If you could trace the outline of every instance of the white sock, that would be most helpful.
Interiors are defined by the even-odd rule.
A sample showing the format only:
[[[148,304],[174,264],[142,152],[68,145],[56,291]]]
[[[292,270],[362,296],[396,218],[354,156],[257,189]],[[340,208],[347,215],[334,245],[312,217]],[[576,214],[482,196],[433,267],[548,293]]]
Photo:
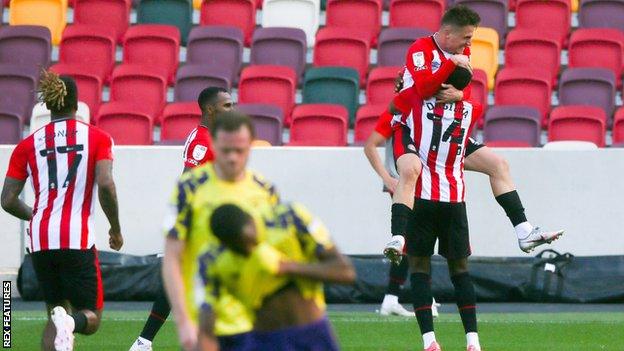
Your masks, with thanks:
[[[393,295],[389,294],[386,294],[382,303],[383,304],[398,304],[398,296]]]
[[[74,332],[75,328],[75,323],[74,318],[70,315],[68,313],[67,318],[69,326],[70,324],[70,329],[72,333]]]
[[[433,332],[429,332],[422,335],[424,347],[425,349],[429,347],[433,342],[437,342],[436,341],[435,333],[432,331]]]
[[[139,336],[137,340],[141,342],[141,343],[145,345],[149,346],[153,343],[151,341]]]
[[[514,229],[518,238],[519,239],[523,239],[527,238],[533,229],[533,227],[528,221],[526,222],[521,223],[514,227]]]
[[[470,332],[466,334],[467,346],[475,346],[478,348],[480,348],[478,333],[474,332]]]

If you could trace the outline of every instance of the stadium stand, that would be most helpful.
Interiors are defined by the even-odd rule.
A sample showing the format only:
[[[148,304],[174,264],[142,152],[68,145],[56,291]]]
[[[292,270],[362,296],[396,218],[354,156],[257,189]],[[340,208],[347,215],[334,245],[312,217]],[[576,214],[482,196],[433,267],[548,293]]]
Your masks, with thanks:
[[[609,70],[602,68],[569,68],[562,73],[559,86],[559,92],[558,96],[560,105],[586,105],[599,107],[603,109],[608,118],[612,116],[615,109],[616,81],[614,74]]]
[[[167,105],[163,110],[161,122],[161,141],[176,141],[183,144],[188,135],[189,131],[197,127],[201,117],[201,110],[196,102],[175,102]]]
[[[337,105],[325,104],[305,104],[295,107],[293,112],[289,145],[294,146],[346,146],[347,142],[348,110],[345,107]]]
[[[175,26],[180,30],[182,44],[186,44],[188,35],[192,27],[192,4],[190,0],[141,0],[137,10],[137,22],[141,24],[162,24]]]
[[[372,46],[376,46],[381,27],[381,19],[382,7],[381,0],[329,0],[327,7],[327,11],[326,26],[331,27],[342,27],[355,29],[359,31],[364,35],[368,37]]]
[[[557,37],[551,36],[541,31],[526,29],[515,29],[509,33],[507,39],[505,47],[505,68],[529,68],[534,67],[536,62],[539,62],[541,67],[550,72],[555,84],[560,68],[561,46]]]
[[[433,32],[438,30],[440,25],[441,19],[446,7],[446,0],[424,0],[420,1],[404,0],[391,0],[389,10],[389,23],[390,27],[416,27],[428,29]]]
[[[387,28],[381,31],[378,43],[378,66],[403,66],[405,63],[405,57],[409,48],[413,43],[415,38],[424,37],[433,34],[431,31],[421,28]]]
[[[319,0],[265,0],[263,5],[262,18],[262,27],[268,28],[271,27],[280,27],[297,28],[301,29],[306,33],[307,43],[310,47],[314,45],[316,33],[318,31],[320,20]],[[284,14],[288,14],[286,17]]]
[[[215,0],[213,1],[204,1],[201,6],[200,25],[205,26],[233,26],[241,29],[245,39],[245,45],[249,47],[253,31],[256,25],[255,4],[255,0]]]
[[[179,68],[177,73],[174,91],[174,100],[178,102],[196,101],[199,94],[205,87],[210,86],[220,87],[228,90],[231,89],[232,83],[231,78],[233,74],[229,67],[215,64],[209,65],[190,65],[188,64]]]
[[[314,58],[313,63],[315,67],[332,66],[350,67],[356,70],[360,76],[360,83],[364,86],[368,71],[370,51],[370,43],[366,35],[356,29],[348,28],[340,28],[326,27],[319,30],[317,34],[314,50]]]
[[[471,83],[471,99],[481,104],[483,108],[482,113],[487,112],[488,106],[488,93],[489,91],[487,77],[486,73],[482,70],[478,69],[473,69],[473,77]],[[483,126],[483,119],[481,115],[476,117],[481,119],[479,119],[478,125],[481,129]]]
[[[0,110],[5,111],[15,112],[20,118],[22,125],[28,123],[30,119],[30,115],[36,99],[36,90],[39,74],[39,70],[33,66],[25,66],[5,64],[0,64]]]
[[[480,26],[494,29],[498,33],[500,41],[499,44],[502,47],[505,43],[505,39],[508,29],[508,0],[456,0],[454,4],[460,4],[466,6],[479,13],[481,20]]]
[[[136,64],[145,66],[149,66],[156,70],[162,71],[162,77],[171,84],[174,82],[176,72],[179,62],[180,32],[177,27],[165,25],[137,25],[129,28],[124,37],[123,48],[123,64]]]
[[[621,82],[622,70],[624,66],[624,32],[615,29],[607,28],[592,28],[590,29],[577,29],[571,36],[569,47],[569,67],[593,67],[606,68],[612,70],[618,81],[618,87],[622,86]]]
[[[259,28],[255,30],[252,40],[250,58],[250,65],[274,65],[291,67],[296,73],[298,78],[302,78],[305,70],[307,45],[305,32],[298,28]]]
[[[303,89],[303,104],[338,104],[342,105],[347,109],[350,121],[354,122],[356,112],[359,100],[359,74],[353,68],[339,67],[321,67],[317,68],[310,68],[306,72]]]
[[[612,28],[624,31],[624,1],[618,0],[581,0],[578,16],[579,23],[579,27],[584,28]]]
[[[519,106],[494,106],[488,110],[485,115],[484,136],[484,140],[488,145],[492,142],[508,142],[524,144],[527,146],[535,147],[540,145],[541,125],[541,117],[539,111],[534,108]]]
[[[394,91],[395,81],[398,75],[402,70],[402,66],[397,66],[393,67],[378,67],[371,70],[366,87],[366,96],[367,104],[388,104],[392,99],[394,95]]]
[[[495,101],[495,105],[522,105],[537,108],[540,113],[542,120],[542,126],[546,125],[548,114],[550,110],[551,102],[552,83],[549,75],[547,71],[532,69],[515,69],[505,68],[499,72],[496,78]]]
[[[110,102],[123,102],[134,105],[135,109],[144,111],[147,115],[152,116],[154,124],[160,124],[160,115],[166,102],[167,81],[162,76],[159,70],[155,70],[148,66],[127,64],[116,67],[112,75],[110,87]]]
[[[49,123],[51,119],[51,112],[47,108],[44,103],[37,103],[33,108],[31,116],[30,125],[31,134],[35,132],[35,131]],[[86,123],[90,123],[90,114],[89,107],[83,102],[78,101],[78,109],[76,113],[76,119]]]
[[[51,35],[49,29],[41,26],[19,25],[7,26],[0,27],[0,63],[5,64],[28,65],[42,67],[49,67],[51,59]]]
[[[37,25],[47,27],[50,31],[53,45],[59,45],[63,31],[66,25],[67,0],[11,0],[10,9],[9,13],[10,17],[9,21],[10,25]]]
[[[96,122],[99,127],[111,135],[116,145],[151,145],[153,142],[153,122],[154,118],[132,104],[125,102],[111,102],[102,105],[99,111],[98,117]]]
[[[243,32],[239,28],[223,26],[211,26],[203,27],[194,27],[189,36],[187,48],[187,64],[200,65],[222,66],[232,73],[229,78],[230,82],[236,81],[242,65],[244,40]]]
[[[551,114],[549,124],[549,141],[584,141],[591,142],[600,147],[605,147],[606,115],[603,110],[597,107],[583,106],[573,105],[575,106],[561,106],[554,109]]]
[[[297,83],[297,77],[295,72],[291,67],[283,66],[256,65],[254,66],[249,66],[242,71],[239,85],[238,100],[240,104],[251,103],[268,104],[278,107],[289,125],[291,111],[295,104],[295,99]]]
[[[282,146],[282,140],[284,117],[282,110],[278,107],[274,105],[262,104],[241,104],[237,106],[237,108],[251,117],[254,125],[257,139],[266,141],[273,146]]]
[[[24,125],[21,112],[15,111],[11,111],[10,108],[0,106],[0,144],[17,144],[22,138],[22,132]]]
[[[499,44],[499,38],[497,33],[493,28],[479,27],[475,32],[475,34],[472,40],[471,53],[471,64],[473,68],[482,70],[486,72],[488,79],[488,87],[493,88],[496,74],[499,64],[498,60]]]
[[[65,30],[60,44],[59,63],[71,66],[75,69],[89,73],[97,76],[104,82],[108,82],[115,64],[116,35],[114,30],[106,27],[89,25],[70,25]],[[90,53],[85,56],[85,52]]]
[[[366,140],[374,129],[380,114],[384,112],[388,108],[387,104],[378,104],[372,105],[370,104],[361,106],[358,110],[356,116],[354,132],[354,143],[357,145],[362,145]]]
[[[570,0],[554,0],[550,1],[534,0],[518,0],[516,7],[516,28],[521,29],[527,29],[538,30],[543,33],[551,33],[559,39],[561,45],[565,45],[566,40],[570,32],[571,22],[571,7]]]
[[[128,28],[130,23],[130,16],[132,0],[75,0],[74,13],[74,24],[83,24],[103,26],[111,29],[115,31],[116,42],[121,43],[124,35]]]
[[[68,75],[74,79],[78,88],[78,100],[85,102],[88,106],[92,117],[97,115],[99,108],[102,102],[103,82],[102,78],[95,73],[91,73],[87,70],[82,69],[80,66],[72,65],[58,64],[51,67],[51,70],[59,74]],[[90,120],[94,121],[95,117]]]
[[[621,148],[624,144],[624,108],[621,108],[616,111],[614,118],[613,127],[613,144],[619,144]]]

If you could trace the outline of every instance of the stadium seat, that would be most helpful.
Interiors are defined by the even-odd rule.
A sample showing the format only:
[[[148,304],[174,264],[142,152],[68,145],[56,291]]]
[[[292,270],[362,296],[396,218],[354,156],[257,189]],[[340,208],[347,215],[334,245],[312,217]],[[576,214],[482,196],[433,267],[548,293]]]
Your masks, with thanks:
[[[0,110],[0,145],[5,144],[15,144],[19,143],[22,139],[24,123],[19,113],[14,111],[11,108],[3,107]]]
[[[255,133],[256,139],[264,140],[275,146],[279,146],[282,145],[282,134],[284,118],[281,109],[273,105],[261,104],[237,104],[237,110],[251,116],[255,129]]]
[[[34,133],[35,131],[49,123],[51,120],[51,113],[46,106],[44,102],[35,104],[32,110],[30,124],[30,134]],[[78,109],[75,115],[76,119],[81,121],[85,123],[90,123],[90,113],[88,105],[86,103],[79,101],[78,104]]]
[[[303,89],[303,104],[337,104],[342,105],[348,110],[350,118],[351,124],[353,124],[357,107],[359,103],[359,75],[354,69],[341,67],[322,67],[318,68],[311,68],[306,71]]]
[[[624,147],[624,107],[621,107],[616,111],[613,124],[612,139],[613,145],[618,144],[623,144],[619,147]]]
[[[262,16],[262,27],[266,28],[273,27],[285,27],[302,29],[306,34],[308,47],[313,47],[316,33],[319,27],[320,15],[320,11],[319,0],[265,0],[263,5]]]
[[[253,32],[256,25],[256,9],[255,0],[211,0],[209,1],[203,1],[201,6],[200,21],[200,25],[205,26],[232,26],[240,28],[243,31],[245,47],[250,45]]]
[[[244,69],[241,74],[238,90],[238,102],[242,104],[250,103],[267,104],[276,106],[280,109],[287,125],[289,125],[291,111],[295,103],[295,97],[297,85],[297,77],[295,72],[292,68],[285,66],[279,66],[260,65],[256,66],[249,66]]]
[[[196,102],[179,102],[169,104],[164,108],[161,121],[161,141],[180,141],[184,142],[190,131],[197,127],[201,118],[201,110]]]
[[[326,27],[318,31],[314,52],[313,64],[315,67],[330,66],[350,67],[358,71],[360,78],[360,83],[364,86],[369,65],[370,47],[368,38],[359,31],[347,28],[332,28]]]
[[[50,30],[52,43],[58,45],[61,39],[62,33],[66,25],[67,0],[11,0],[9,15],[9,25],[35,25],[47,27]]]
[[[272,65],[287,66],[294,69],[298,78],[302,78],[304,73],[306,62],[306,54],[307,50],[306,35],[304,31],[298,28],[257,28],[254,33],[251,46],[250,65]]]
[[[153,142],[153,122],[154,118],[143,111],[137,109],[135,105],[124,102],[110,102],[101,106],[97,120],[97,126],[110,134],[114,141],[115,145],[151,145]]]
[[[424,28],[434,32],[439,29],[446,5],[446,0],[391,0],[389,11],[389,27],[413,27]]]
[[[395,95],[394,91],[395,83],[399,73],[404,69],[400,66],[394,67],[378,67],[371,70],[366,87],[366,98],[367,104],[384,104],[388,105]]]
[[[378,119],[381,114],[388,108],[388,104],[377,104],[375,105],[364,105],[359,108],[357,112],[356,117],[354,132],[354,143],[357,145],[363,145],[370,135],[374,129]]]
[[[498,67],[498,62],[499,40],[498,35],[495,30],[491,28],[479,27],[475,32],[470,49],[471,53],[470,61],[473,68],[485,71],[488,77],[488,84],[490,88],[494,88],[494,80]]]
[[[505,38],[508,30],[508,26],[507,22],[508,18],[508,0],[456,0],[454,4],[467,6],[478,13],[481,17],[481,21],[479,26],[484,27],[492,28],[496,30],[499,36],[499,45],[503,46],[505,42]]]
[[[386,28],[381,31],[378,44],[378,66],[404,66],[407,51],[417,38],[429,36],[433,33],[430,30],[421,28]]]
[[[521,29],[536,30],[542,33],[552,33],[559,41],[563,48],[565,41],[570,31],[571,21],[571,9],[570,0],[551,0],[547,1],[539,0],[518,0],[516,7],[516,28]]]
[[[347,125],[348,111],[343,106],[328,104],[308,104],[306,105],[298,105],[293,111],[293,118],[290,130],[290,140],[289,145],[296,146],[347,146]]]
[[[104,82],[101,77],[85,68],[78,65],[72,65],[58,64],[51,67],[51,70],[59,74],[62,74],[70,76],[75,80],[78,88],[78,99],[84,102],[88,105],[92,119],[94,121],[102,101],[102,91]]]
[[[271,143],[265,140],[258,139],[254,139],[252,142],[252,148],[263,147],[270,147],[272,146]]]
[[[174,81],[179,59],[180,34],[177,27],[166,25],[137,25],[129,28],[124,36],[123,49],[123,64],[137,64],[145,66],[149,66],[163,71],[164,77],[171,85]]]
[[[474,69],[471,84],[471,99],[476,102],[483,106],[482,113],[487,112],[488,106],[488,99],[489,91],[487,77],[486,73],[482,70],[478,69]],[[477,123],[479,128],[483,127],[484,120],[482,116],[478,116],[479,119]]]
[[[149,67],[145,67],[138,65],[128,65],[117,66],[113,72],[111,80],[110,91],[110,101],[132,103],[136,105],[138,109],[144,110],[147,114],[154,117],[154,122],[158,124],[161,112],[166,102],[167,84],[166,80],[161,76],[159,71],[154,71]]]
[[[558,98],[560,105],[579,105],[594,106],[602,108],[605,112],[608,118],[613,114],[615,107],[615,99],[616,85],[614,73],[604,68],[570,68],[562,73],[560,81]]]
[[[46,27],[40,26],[16,25],[14,26],[6,26],[0,27],[0,64],[31,65],[46,68],[50,65],[51,41],[50,31]]]
[[[115,31],[107,27],[86,25],[71,25],[66,28],[63,34],[60,46],[59,61],[60,64],[74,65],[82,67],[90,73],[97,75],[103,81],[108,81],[110,75],[115,64],[116,37]]]
[[[520,69],[513,69],[505,68],[499,72],[496,79],[495,96],[495,105],[522,105],[537,108],[540,112],[542,119],[542,126],[546,125],[547,118],[551,103],[552,82],[548,72],[540,70]]]
[[[115,31],[116,42],[121,43],[124,35],[128,28],[130,23],[131,0],[76,0],[74,8],[74,25],[78,24],[85,25],[94,25],[105,26]]]
[[[232,73],[229,79],[230,83],[236,80],[242,65],[244,40],[243,33],[239,28],[234,27],[214,26],[203,27],[199,26],[192,29],[189,36],[187,48],[187,64],[195,64],[215,66],[217,65],[224,66]]]
[[[326,18],[326,26],[333,27],[343,27],[356,29],[367,35],[372,46],[376,46],[381,26],[382,0],[329,0],[327,5]]]
[[[508,141],[500,140],[498,141],[492,141],[488,142],[487,146],[489,147],[496,148],[526,148],[533,147],[528,143],[520,141]]]
[[[607,68],[614,72],[619,87],[621,84],[622,67],[624,66],[624,60],[623,56],[624,50],[624,32],[615,29],[601,28],[593,28],[589,29],[578,29],[571,35],[569,49],[569,67],[586,67]]]
[[[505,68],[530,68],[535,67],[536,63],[539,62],[539,66],[547,70],[552,73],[553,82],[555,82],[559,72],[560,66],[561,46],[557,37],[553,36],[549,37],[546,33],[536,30],[517,29],[510,32],[508,35],[505,48]]]
[[[594,143],[599,147],[605,147],[606,120],[606,116],[603,110],[597,107],[583,106],[561,106],[553,109],[550,118],[548,132],[548,141],[586,141]]]
[[[534,147],[540,146],[541,124],[541,116],[539,111],[535,108],[522,106],[492,106],[485,115],[484,134],[484,140],[488,145],[492,142],[519,142]]]
[[[174,101],[179,102],[196,101],[199,94],[203,89],[210,86],[223,88],[229,90],[231,89],[231,80],[232,72],[228,67],[220,65],[186,65],[180,68],[177,73],[176,83],[174,89]]]
[[[579,23],[579,27],[584,28],[612,28],[624,31],[624,1],[620,0],[581,0],[578,16]]]
[[[17,113],[20,117],[23,124],[29,123],[31,112],[36,100],[36,89],[39,76],[39,68],[34,66],[22,66],[3,64],[0,67],[0,111],[9,111]]]
[[[193,11],[192,7],[191,0],[141,0],[137,12],[137,23],[142,24],[160,24],[176,26],[180,30],[182,44],[186,45],[188,35],[192,27],[192,15]]]

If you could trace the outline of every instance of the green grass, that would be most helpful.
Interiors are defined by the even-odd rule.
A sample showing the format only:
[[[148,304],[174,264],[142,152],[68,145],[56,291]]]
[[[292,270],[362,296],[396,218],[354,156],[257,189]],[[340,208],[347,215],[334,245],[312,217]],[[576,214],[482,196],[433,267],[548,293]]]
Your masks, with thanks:
[[[582,351],[607,350],[620,351],[624,350],[624,313],[568,313],[546,314],[483,314],[479,315],[480,338],[484,350],[491,351],[539,350],[558,351]],[[398,350],[423,350],[415,319],[396,317],[381,317],[373,313],[353,312],[330,313],[330,318],[339,338],[343,350]],[[127,350],[142,328],[147,312],[138,312],[110,311],[105,313],[101,327],[97,334],[87,337],[77,335],[75,350]],[[45,316],[43,312],[22,312],[14,311],[13,315],[12,330],[13,350],[37,350]],[[461,322],[456,314],[443,314],[435,323],[437,337],[444,349],[453,351],[465,350],[465,341]],[[155,340],[154,350],[178,350],[173,322],[168,321]]]

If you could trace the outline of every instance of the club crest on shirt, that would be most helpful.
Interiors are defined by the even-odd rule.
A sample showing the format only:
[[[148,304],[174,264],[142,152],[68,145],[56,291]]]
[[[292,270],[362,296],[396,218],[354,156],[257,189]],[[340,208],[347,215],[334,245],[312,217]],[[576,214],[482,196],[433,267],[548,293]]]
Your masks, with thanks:
[[[195,160],[202,160],[206,154],[207,150],[207,147],[202,145],[196,145],[193,150],[192,155]]]
[[[425,63],[424,52],[420,51],[419,52],[413,53],[412,56],[414,66],[418,69],[421,69],[425,67]]]

